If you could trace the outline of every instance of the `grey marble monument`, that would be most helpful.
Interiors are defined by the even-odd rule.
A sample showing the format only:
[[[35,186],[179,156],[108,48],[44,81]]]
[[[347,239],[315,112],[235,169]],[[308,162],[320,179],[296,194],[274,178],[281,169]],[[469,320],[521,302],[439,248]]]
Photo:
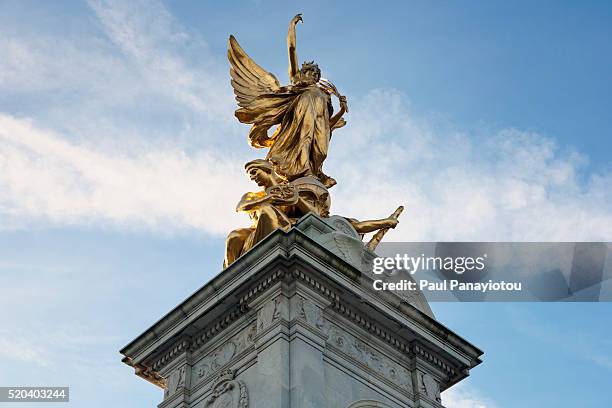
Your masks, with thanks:
[[[469,370],[480,363],[481,351],[436,321],[423,295],[403,297],[395,293],[374,291],[368,265],[374,254],[366,249],[349,223],[340,217],[321,218],[309,213],[287,232],[278,230],[259,243],[120,351],[124,362],[134,368],[136,374],[163,389],[163,398],[159,408],[278,408],[443,407],[443,391],[469,375]]]

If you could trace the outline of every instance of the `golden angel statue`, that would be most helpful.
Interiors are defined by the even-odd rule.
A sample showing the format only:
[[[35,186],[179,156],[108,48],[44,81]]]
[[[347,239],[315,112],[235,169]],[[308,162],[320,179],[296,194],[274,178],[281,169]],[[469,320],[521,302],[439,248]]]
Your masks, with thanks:
[[[290,85],[281,86],[276,77],[259,66],[246,54],[232,35],[229,40],[228,58],[231,66],[231,82],[239,107],[235,113],[240,122],[252,125],[249,134],[249,145],[258,148],[269,148],[266,158],[253,160],[245,164],[247,175],[260,187],[259,191],[244,193],[235,210],[247,213],[251,219],[251,226],[232,230],[227,238],[224,266],[228,266],[276,229],[288,230],[301,218],[311,212],[322,218],[329,218],[331,199],[328,189],[336,184],[335,180],[323,173],[322,167],[327,154],[332,131],[345,125],[344,115],[348,110],[346,98],[340,94],[334,85],[321,77],[320,68],[313,62],[305,62],[299,70],[296,48],[296,25],[303,20],[299,13],[290,22],[287,40],[288,45]],[[363,240],[364,234],[377,231],[367,247],[373,251],[386,232],[397,225],[399,215],[404,208],[400,207],[390,218],[362,221],[341,216]],[[339,99],[340,110],[334,114],[331,99],[332,94]],[[267,133],[273,125],[277,127],[271,136]]]
[[[262,68],[247,55],[234,37],[230,36],[228,54],[230,65],[231,82],[239,108],[234,113],[240,122],[252,125],[249,134],[249,145],[258,148],[270,148],[266,158],[272,165],[276,173],[286,181],[290,181],[307,176],[317,178],[328,188],[336,184],[335,180],[323,173],[322,166],[327,154],[332,132],[346,123],[342,117],[348,110],[346,98],[338,93],[334,85],[322,78],[320,68],[313,62],[305,62],[299,70],[296,46],[296,25],[303,21],[300,13],[290,21],[287,40],[288,45],[290,85],[281,86],[275,76]],[[331,94],[339,98],[340,110],[334,116],[331,100]],[[268,131],[272,126],[277,126],[273,134],[269,136]]]

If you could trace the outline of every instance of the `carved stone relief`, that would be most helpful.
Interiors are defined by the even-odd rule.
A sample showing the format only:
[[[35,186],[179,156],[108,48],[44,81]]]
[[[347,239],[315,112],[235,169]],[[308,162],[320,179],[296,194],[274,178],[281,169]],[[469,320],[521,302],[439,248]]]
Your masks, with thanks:
[[[335,215],[333,215],[327,220],[332,224],[334,228],[343,233],[353,238],[359,239],[359,234],[355,230],[353,226],[343,217]]]
[[[268,302],[260,309],[258,310],[257,317],[257,331],[258,333],[263,331],[272,325],[275,321],[279,319],[281,315],[282,302],[280,298],[276,298]]]
[[[329,336],[328,343],[329,343],[351,357],[400,387],[412,393],[412,389],[411,376],[409,371],[385,356],[369,345],[349,334],[334,327],[329,332]]]
[[[429,373],[420,373],[420,388],[422,393],[423,393],[433,400],[438,401],[436,402],[441,402],[440,390],[438,381]]]
[[[334,232],[330,234],[332,235],[334,247],[330,249],[340,256],[346,261],[352,264],[362,271],[365,265],[366,266],[365,248],[362,241],[359,239],[353,238],[343,233]]]
[[[198,380],[201,380],[215,373],[222,367],[231,361],[232,358],[246,349],[253,344],[253,338],[255,334],[255,325],[251,325],[235,336],[214,350],[197,363],[194,370],[197,374]]]
[[[313,302],[300,296],[296,296],[294,305],[296,312],[296,318],[304,321],[310,325],[326,332],[327,327],[326,322],[322,315],[321,309]]]
[[[223,370],[217,377],[213,383],[212,388],[212,395],[204,404],[204,408],[246,408],[249,406],[248,391],[246,386],[243,381],[235,380],[235,370]]]
[[[185,387],[186,366],[182,366],[172,372],[167,381],[167,385],[165,389],[164,396],[166,398],[174,394],[181,388]]]

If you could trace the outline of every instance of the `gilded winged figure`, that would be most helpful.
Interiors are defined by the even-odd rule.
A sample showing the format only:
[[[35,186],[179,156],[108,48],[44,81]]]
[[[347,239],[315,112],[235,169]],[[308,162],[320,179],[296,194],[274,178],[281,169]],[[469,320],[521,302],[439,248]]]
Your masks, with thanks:
[[[238,105],[235,115],[240,122],[252,125],[248,137],[251,147],[269,149],[265,159],[257,159],[246,163],[245,169],[249,177],[260,187],[259,191],[245,193],[236,207],[237,211],[247,213],[252,221],[250,227],[234,229],[227,237],[224,267],[228,266],[275,230],[280,229],[287,231],[306,214],[311,213],[323,218],[330,217],[331,198],[328,189],[336,184],[335,180],[323,173],[322,167],[327,155],[332,131],[345,125],[344,115],[348,110],[346,97],[342,96],[333,84],[322,78],[319,67],[313,62],[305,62],[299,69],[296,48],[296,25],[303,20],[299,13],[290,22],[287,39],[289,62],[290,85],[282,86],[274,75],[262,68],[247,55],[232,35],[229,39],[228,57],[230,64],[231,82]],[[377,231],[367,246],[370,250],[374,250],[386,232],[397,225],[399,215],[404,208],[400,207],[389,218],[362,221],[342,216],[362,239],[364,234]],[[340,109],[335,115],[331,100],[332,95],[338,98]],[[276,127],[272,135],[268,133],[271,127]]]
[[[249,134],[249,145],[258,148],[269,148],[266,159],[273,165],[276,173],[288,182],[306,176],[317,178],[328,188],[336,184],[335,180],[323,173],[322,166],[327,154],[332,131],[344,125],[345,121],[342,117],[348,110],[346,98],[338,93],[334,85],[322,78],[320,68],[313,62],[305,62],[299,69],[296,47],[296,25],[303,21],[300,13],[290,21],[287,39],[288,48],[290,85],[282,86],[274,75],[260,67],[241,47],[234,36],[230,36],[229,43],[228,56],[231,66],[231,82],[238,105],[235,115],[240,122],[252,125]],[[340,108],[334,115],[330,95],[338,96]],[[272,135],[267,134],[273,125],[277,127]]]

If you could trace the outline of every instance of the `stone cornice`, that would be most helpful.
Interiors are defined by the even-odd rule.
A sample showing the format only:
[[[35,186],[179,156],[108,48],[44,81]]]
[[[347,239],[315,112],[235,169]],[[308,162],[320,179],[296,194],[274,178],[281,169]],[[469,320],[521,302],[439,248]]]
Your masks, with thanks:
[[[288,232],[277,230],[197,291],[141,335],[121,350],[125,357],[123,361],[137,370],[137,374],[161,387],[164,383],[158,372],[187,350],[194,351],[202,347],[249,311],[248,305],[270,287],[281,281],[289,282],[299,281],[329,300],[334,311],[401,352],[419,355],[438,367],[452,379],[463,379],[469,369],[480,363],[481,351],[394,293],[375,293],[369,284],[370,278],[318,243],[298,228],[293,228]],[[446,345],[444,349],[432,344],[435,353],[430,352],[425,344],[430,338]],[[306,220],[322,228],[331,228],[315,216],[309,215]],[[427,335],[418,344],[413,342],[415,337],[423,336],[414,330]],[[163,354],[152,355],[153,350],[164,350]],[[445,359],[429,358],[434,355],[444,355]]]

